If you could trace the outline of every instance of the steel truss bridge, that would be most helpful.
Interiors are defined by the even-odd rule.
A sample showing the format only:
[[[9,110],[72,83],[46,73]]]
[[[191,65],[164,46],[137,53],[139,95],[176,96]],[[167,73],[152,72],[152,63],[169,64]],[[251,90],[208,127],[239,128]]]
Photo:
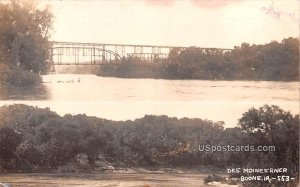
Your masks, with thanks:
[[[177,49],[182,50],[188,47],[170,46],[164,46],[142,45],[118,44],[87,43],[65,42],[52,41],[50,44],[50,65],[98,65],[112,63],[122,63],[123,59],[131,57],[139,59],[142,62],[148,63],[159,62],[163,59],[168,58],[169,52],[173,49]],[[214,51],[220,51],[224,53],[232,50],[231,49],[215,48],[198,48],[205,52]]]

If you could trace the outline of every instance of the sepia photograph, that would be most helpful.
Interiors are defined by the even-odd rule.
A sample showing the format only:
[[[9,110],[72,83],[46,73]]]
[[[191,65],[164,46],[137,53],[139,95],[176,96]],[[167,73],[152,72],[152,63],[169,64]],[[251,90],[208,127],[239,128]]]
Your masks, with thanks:
[[[299,108],[300,104],[299,59],[299,0],[0,0],[0,187],[210,187],[299,187]]]

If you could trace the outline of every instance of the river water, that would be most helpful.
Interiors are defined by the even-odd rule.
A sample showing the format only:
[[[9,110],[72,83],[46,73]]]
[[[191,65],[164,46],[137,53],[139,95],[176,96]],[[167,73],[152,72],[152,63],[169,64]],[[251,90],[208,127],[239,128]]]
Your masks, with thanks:
[[[272,104],[280,106],[283,109],[295,114],[299,114],[299,82],[293,82],[251,81],[214,81],[192,80],[173,80],[151,79],[128,79],[120,78],[100,77],[93,75],[59,74],[43,75],[44,86],[46,93],[39,93],[30,97],[24,97],[23,92],[15,93],[13,97],[1,97],[0,105],[17,103],[21,103],[45,108],[48,107],[59,114],[63,115],[68,113],[75,114],[83,114],[116,120],[123,120],[134,119],[142,117],[146,114],[161,115],[167,115],[171,117],[180,117],[199,118],[225,122],[225,127],[232,127],[236,125],[242,114],[252,107],[257,107],[267,104]]]

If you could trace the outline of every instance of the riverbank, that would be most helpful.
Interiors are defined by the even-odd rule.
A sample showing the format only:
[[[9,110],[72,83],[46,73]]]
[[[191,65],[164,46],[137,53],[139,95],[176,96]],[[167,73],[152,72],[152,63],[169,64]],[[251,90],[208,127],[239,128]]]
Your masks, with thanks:
[[[8,65],[4,64],[0,64],[0,84],[3,85],[7,85],[13,87],[32,87],[36,85],[41,83],[41,78],[39,74],[20,68],[14,67],[9,67]]]
[[[202,166],[192,167],[194,166],[188,167],[171,167],[173,168],[167,167],[154,166],[142,167],[116,167],[112,166],[112,163],[104,162],[100,163],[99,160],[97,165],[91,166],[88,163],[84,164],[80,163],[70,162],[64,165],[51,169],[39,170],[31,171],[11,170],[11,171],[0,168],[0,175],[17,174],[29,174],[39,173],[41,174],[46,173],[54,175],[75,175],[83,173],[90,174],[147,174],[204,174],[208,175],[212,173],[217,175],[226,176],[228,175],[226,169],[218,167],[212,166]]]
[[[157,174],[146,173],[123,174],[110,173],[102,174],[88,174],[84,173],[76,174],[60,174],[38,173],[34,173],[30,174],[10,174],[0,175],[0,184],[7,184],[16,187],[62,187],[76,186],[87,187],[105,187],[109,186],[120,187],[156,187],[160,186],[167,187],[180,187],[184,186],[195,187],[208,187],[204,184],[204,180],[207,174],[164,174],[161,173]],[[234,185],[219,184],[220,187],[234,187]]]
[[[20,100],[45,100],[49,98],[49,94],[47,91],[46,86],[41,83],[35,84],[31,86],[21,87],[17,87],[10,84],[8,84],[2,83],[4,84],[0,84],[0,100],[4,101],[5,100],[15,100],[13,101]]]
[[[8,67],[2,64],[0,64],[0,100],[37,100],[46,99],[48,95],[45,87],[42,83],[42,79],[40,75],[39,74],[24,70],[20,68],[11,68],[13,67],[8,68]]]
[[[146,63],[141,61],[141,62],[124,63],[116,64],[104,64],[99,67],[96,74],[94,69],[92,74],[95,74],[99,76],[106,77],[129,78],[145,78],[154,79],[177,80],[207,80],[234,81],[280,81],[287,82],[300,81],[297,75],[290,77],[280,77],[274,72],[269,72],[267,71],[258,73],[249,71],[246,75],[239,73],[233,73],[230,75],[224,74],[224,72],[214,73],[214,75],[206,74],[212,70],[203,71],[201,67],[196,68],[194,67],[187,67],[187,70],[182,70],[182,68],[180,67],[189,66],[189,64],[186,65],[184,64],[179,65],[177,64],[165,62],[159,63]],[[89,70],[81,69],[74,68],[73,72],[84,72],[89,73]],[[236,70],[236,72],[240,72],[240,70]]]
[[[0,154],[0,165],[3,171],[10,172],[42,172],[55,171],[63,173],[118,171],[118,168],[152,168],[152,171],[180,173],[177,168],[203,168],[212,167],[222,171],[232,167],[263,167],[266,165],[257,165],[257,157],[264,160],[263,164],[267,164],[273,167],[283,167],[288,168],[288,175],[297,178],[299,169],[297,160],[292,160],[288,158],[296,158],[299,147],[299,115],[294,115],[275,106],[266,105],[257,109],[252,108],[245,112],[240,119],[237,127],[225,129],[222,122],[215,122],[208,120],[183,118],[179,119],[166,116],[159,116],[147,115],[140,119],[123,121],[115,121],[83,115],[71,115],[59,116],[48,108],[45,109],[18,104],[18,105],[4,106],[0,108]],[[275,145],[276,151],[268,150],[267,158],[265,152],[256,151],[252,152],[228,150],[224,151],[212,148],[226,145],[236,146],[253,146],[255,151],[257,145]],[[265,126],[267,122],[272,128],[266,132]],[[253,127],[257,128],[259,133],[253,133]],[[277,159],[269,160],[270,156]],[[208,145],[204,150],[202,145]],[[173,168],[163,170],[162,168]]]

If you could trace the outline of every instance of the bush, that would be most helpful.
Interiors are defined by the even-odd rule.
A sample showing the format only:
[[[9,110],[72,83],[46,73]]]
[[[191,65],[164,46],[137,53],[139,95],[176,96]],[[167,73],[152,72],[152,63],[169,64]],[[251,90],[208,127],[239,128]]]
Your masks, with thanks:
[[[21,135],[10,128],[4,127],[5,128],[0,128],[0,164],[2,160],[3,161],[4,161],[2,165],[5,169],[10,169],[13,167],[15,167],[15,152],[17,148],[17,147],[21,142]]]
[[[2,76],[0,77],[0,81],[6,84],[8,84],[17,87],[23,87],[32,86],[37,84],[41,82],[41,80],[40,76],[36,73],[31,72],[17,68],[13,68],[11,69],[7,69],[1,72]]]

